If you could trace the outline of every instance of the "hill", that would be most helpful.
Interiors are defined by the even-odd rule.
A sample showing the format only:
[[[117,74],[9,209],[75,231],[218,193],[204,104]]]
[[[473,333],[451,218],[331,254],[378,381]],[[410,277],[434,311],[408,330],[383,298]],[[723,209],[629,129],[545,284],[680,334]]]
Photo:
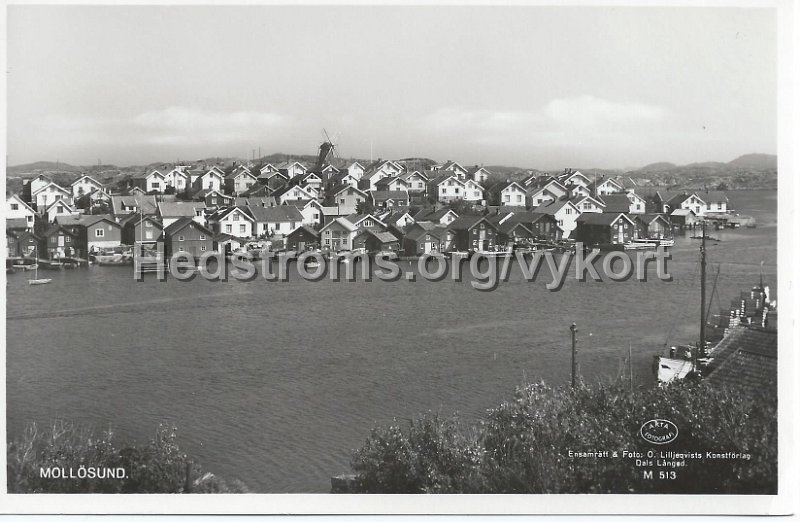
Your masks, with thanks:
[[[38,161],[33,163],[11,166],[7,167],[6,173],[14,175],[32,172],[36,170],[56,172],[80,172],[85,169],[81,167],[71,165],[67,163],[46,161]]]
[[[729,165],[741,168],[747,168],[760,170],[777,169],[777,155],[752,153],[743,155],[729,162]]]

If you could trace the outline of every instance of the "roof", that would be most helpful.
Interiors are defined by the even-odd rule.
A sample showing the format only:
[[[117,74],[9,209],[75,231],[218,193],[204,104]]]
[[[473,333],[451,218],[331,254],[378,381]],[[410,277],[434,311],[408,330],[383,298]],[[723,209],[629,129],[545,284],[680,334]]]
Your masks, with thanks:
[[[480,222],[483,221],[487,222],[490,226],[494,226],[487,220],[483,216],[475,215],[464,215],[457,218],[446,227],[452,230],[470,230]]]
[[[120,219],[120,225],[124,227],[131,223],[137,223],[141,220],[147,220],[152,222],[158,226],[158,228],[163,228],[162,222],[154,216],[146,215],[142,216],[141,214],[137,213],[131,213],[126,215]]]
[[[180,217],[184,216],[191,217],[196,216],[196,209],[205,209],[206,207],[205,202],[160,202],[158,205],[158,212],[161,216],[172,217]]]
[[[409,195],[407,191],[383,191],[377,190],[375,191],[371,191],[371,194],[374,201],[385,201],[391,199],[399,200],[397,199],[407,200],[409,199]]]
[[[358,228],[352,223],[347,219],[343,217],[338,217],[326,224],[321,230],[323,230],[328,227],[335,223],[337,223],[341,226],[347,230],[351,232],[356,231]]]
[[[56,222],[66,226],[77,225],[86,227],[91,226],[101,221],[106,221],[111,223],[116,226],[120,226],[112,216],[106,214],[90,215],[85,215],[82,214],[78,215],[56,216]]]
[[[439,239],[441,239],[445,237],[447,233],[447,228],[443,226],[430,225],[424,226],[428,224],[417,224],[418,226],[411,227],[407,232],[405,237],[410,240],[417,241],[423,238],[427,235],[431,235]]]
[[[509,221],[514,222],[519,222],[527,224],[531,224],[535,223],[540,220],[546,218],[555,219],[552,214],[547,214],[539,212],[520,212],[518,213],[513,213],[509,219]]]
[[[192,224],[195,226],[208,233],[209,237],[213,236],[210,230],[188,217],[179,217],[175,222],[163,229],[164,235],[171,235],[181,230],[187,226],[187,225]]]
[[[632,223],[631,219],[624,213],[586,213],[579,215],[577,222],[592,225],[604,225],[609,226],[615,222],[620,216]]]
[[[499,232],[507,234],[517,227],[521,227],[525,229],[528,233],[533,234],[533,232],[528,227],[526,223],[519,221],[515,221],[508,219],[497,225],[496,225]]]
[[[156,196],[152,195],[136,194],[135,195],[119,196],[111,196],[112,208],[115,214],[123,213],[121,209],[122,206],[129,207],[135,207],[142,210],[145,213],[155,213],[157,206],[157,201]]]
[[[220,210],[213,215],[214,219],[219,220],[234,212],[238,210],[243,214],[249,219],[252,220],[253,218],[251,214],[247,212],[251,207],[232,206]]]
[[[266,207],[256,206],[247,208],[252,217],[258,222],[301,222],[303,217],[298,208],[293,205],[278,205],[280,206]]]
[[[387,176],[376,182],[376,187],[386,186],[394,182],[398,181],[408,186],[408,181],[399,176],[395,175],[393,176]]]
[[[730,201],[724,191],[710,190],[712,191],[707,191],[697,192],[696,195],[702,199],[707,203],[725,202]]]
[[[570,205],[575,205],[568,199],[561,199],[553,201],[540,205],[535,209],[538,213],[554,215],[559,211],[565,206]],[[626,207],[626,211],[628,210]]]
[[[523,192],[525,192],[525,187],[518,182],[511,180],[506,180],[505,182],[499,183],[492,186],[489,190],[489,192],[494,193],[499,193],[506,189],[506,188],[510,187],[514,185]]]
[[[6,229],[24,229],[28,227],[26,218],[14,218],[10,219],[6,219]]]
[[[618,213],[622,212],[626,213],[630,211],[631,202],[626,194],[612,194],[599,197],[605,205],[604,212],[609,213]]]
[[[301,231],[306,233],[309,234],[314,237],[318,237],[319,236],[319,232],[310,226],[306,225],[302,225],[294,230],[289,234],[287,235],[292,235],[301,232]]]
[[[458,219],[458,214],[453,210],[447,207],[445,207],[438,210],[428,209],[423,209],[419,211],[416,215],[412,216],[415,220],[430,221],[439,221],[446,215],[452,212]]]
[[[677,216],[683,216],[694,215],[694,212],[690,209],[685,209],[679,208],[674,210],[673,210],[670,215]]]
[[[717,385],[738,388],[749,395],[756,395],[763,392],[774,394],[777,389],[777,331],[758,328],[736,327],[714,347],[711,353],[712,360],[709,365],[710,373],[707,378],[708,382]]]
[[[87,179],[99,186],[102,187],[102,184],[98,182],[90,176],[88,175],[83,175],[71,183],[71,186],[73,186],[85,179]]]
[[[388,243],[398,241],[398,238],[393,234],[389,232],[383,231],[376,231],[369,229],[364,229],[357,235],[368,234],[373,236],[378,239],[382,243]]]
[[[57,232],[62,231],[75,238],[77,234],[68,229],[61,225],[55,223],[50,225],[49,225],[47,229],[43,232],[43,237],[49,237]]]
[[[635,214],[634,218],[642,220],[645,223],[649,224],[658,219],[662,220],[669,224],[669,220],[664,214],[656,213],[647,213],[643,214]]]

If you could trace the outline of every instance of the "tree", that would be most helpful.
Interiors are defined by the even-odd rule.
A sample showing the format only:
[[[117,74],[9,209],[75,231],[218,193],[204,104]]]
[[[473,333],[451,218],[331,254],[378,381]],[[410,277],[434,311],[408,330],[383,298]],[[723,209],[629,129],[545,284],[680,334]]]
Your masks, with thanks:
[[[375,210],[375,206],[371,200],[365,200],[359,202],[356,207],[356,213],[361,214],[370,214]]]

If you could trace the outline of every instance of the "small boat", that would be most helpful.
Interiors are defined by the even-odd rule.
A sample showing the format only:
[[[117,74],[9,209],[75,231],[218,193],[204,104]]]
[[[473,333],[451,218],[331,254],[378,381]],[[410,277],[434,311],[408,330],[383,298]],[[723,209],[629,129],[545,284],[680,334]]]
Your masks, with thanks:
[[[674,239],[670,238],[664,238],[659,240],[659,246],[668,247],[673,247],[675,243]]]
[[[624,250],[638,250],[653,249],[658,246],[658,240],[654,240],[637,238],[631,240],[624,244]]]
[[[29,285],[39,285],[51,283],[52,279],[46,278],[38,279],[38,252],[36,252],[34,267],[34,278],[28,281]]]

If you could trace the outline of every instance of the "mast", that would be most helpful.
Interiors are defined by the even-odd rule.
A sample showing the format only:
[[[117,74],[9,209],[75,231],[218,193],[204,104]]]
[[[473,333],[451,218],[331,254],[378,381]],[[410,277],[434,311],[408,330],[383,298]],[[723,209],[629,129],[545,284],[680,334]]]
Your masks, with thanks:
[[[699,352],[703,357],[705,354],[706,326],[706,242],[706,236],[705,232],[706,228],[705,221],[703,221],[702,226],[701,256],[700,263],[701,288],[700,327],[700,341]]]

